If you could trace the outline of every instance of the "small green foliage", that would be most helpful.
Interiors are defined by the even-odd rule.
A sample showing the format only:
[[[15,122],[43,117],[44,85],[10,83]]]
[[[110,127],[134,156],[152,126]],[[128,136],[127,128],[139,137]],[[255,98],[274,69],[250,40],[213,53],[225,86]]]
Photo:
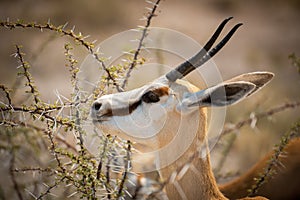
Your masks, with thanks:
[[[84,36],[80,33],[76,34],[73,30],[67,30],[65,29],[66,25],[55,26],[48,21],[47,23],[41,24],[34,22],[29,22],[27,23],[23,20],[17,20],[16,22],[12,22],[8,20],[4,21],[0,21],[0,27],[4,27],[9,29],[22,28],[33,28],[41,30],[41,31],[45,29],[49,30],[54,31],[64,36],[68,36],[74,39],[74,41],[83,46],[89,50],[94,48],[94,43],[85,41],[85,38],[88,36]]]
[[[73,50],[73,49],[69,43],[68,43],[64,45],[65,51],[66,60],[68,61],[68,64],[66,64],[66,67],[70,69],[69,70],[71,76],[71,80],[72,86],[78,90],[77,81],[77,73],[79,72],[79,68],[77,67],[76,66],[78,62],[71,53],[70,51]]]
[[[20,46],[16,45],[17,52],[16,52],[15,56],[18,58],[22,68],[23,68],[23,71],[21,71],[17,74],[25,77],[27,81],[25,84],[25,86],[30,88],[31,89],[25,92],[31,94],[32,94],[34,98],[34,100],[37,105],[41,103],[40,96],[39,98],[39,93],[36,86],[33,78],[30,72],[29,73],[30,66],[28,62],[24,60],[25,53],[21,52],[21,50],[22,46]]]
[[[82,199],[96,199],[100,198],[117,199],[125,195],[127,176],[131,169],[130,165],[131,143],[108,135],[101,138],[103,145],[99,150],[99,157],[95,157],[89,153],[84,144],[84,135],[88,134],[83,126],[89,114],[89,108],[94,99],[98,96],[107,93],[113,87],[120,91],[124,91],[120,85],[126,73],[128,78],[132,69],[145,63],[145,59],[139,56],[142,45],[136,50],[132,50],[131,56],[126,57],[126,61],[119,64],[109,66],[105,66],[106,58],[101,58],[99,52],[94,50],[94,43],[87,42],[81,33],[76,34],[73,30],[66,30],[66,25],[55,26],[48,21],[45,25],[34,22],[28,23],[22,20],[11,22],[7,20],[0,22],[0,27],[11,29],[21,28],[47,30],[56,32],[60,35],[73,38],[76,44],[85,47],[92,56],[98,61],[100,69],[106,72],[93,92],[94,96],[90,97],[79,86],[77,77],[79,70],[77,66],[78,62],[72,53],[73,47],[68,43],[64,44],[66,62],[66,66],[69,70],[70,79],[73,89],[70,100],[64,98],[64,102],[60,97],[55,103],[43,102],[31,72],[31,66],[25,59],[26,54],[22,52],[22,46],[16,44],[16,51],[14,55],[18,60],[19,64],[17,76],[26,80],[24,85],[29,89],[24,92],[32,97],[32,101],[22,101],[27,103],[19,105],[13,105],[14,98],[10,95],[11,90],[3,84],[0,88],[5,95],[1,102],[0,110],[2,114],[0,131],[14,133],[9,135],[14,145],[13,153],[10,146],[5,144],[0,146],[4,150],[10,152],[14,157],[11,161],[11,179],[20,200],[27,198],[28,194],[24,193],[18,182],[18,178],[15,174],[20,172],[29,173],[51,174],[50,178],[43,178],[44,183],[40,183],[40,193],[27,192],[36,199],[42,199],[52,194],[53,190],[59,190],[60,186],[67,186],[69,191],[68,198],[75,196]],[[22,156],[25,147],[35,151],[28,152],[27,159],[35,158],[39,161],[33,166],[31,162],[23,162],[25,166],[17,163],[15,157]],[[62,136],[72,134],[76,143],[72,144]],[[42,159],[45,155],[39,157],[38,152],[45,154],[52,162],[46,164]],[[20,138],[20,134],[24,135],[23,144],[17,145],[16,140]],[[29,176],[27,186],[36,184]],[[40,143],[43,143],[44,153],[40,148]],[[4,136],[1,132],[0,137]]]

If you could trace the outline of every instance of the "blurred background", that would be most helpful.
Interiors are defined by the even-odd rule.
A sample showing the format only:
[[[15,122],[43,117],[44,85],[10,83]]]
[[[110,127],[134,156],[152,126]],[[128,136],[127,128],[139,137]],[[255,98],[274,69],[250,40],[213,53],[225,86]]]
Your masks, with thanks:
[[[224,49],[214,59],[222,75],[224,80],[243,73],[254,71],[270,71],[275,73],[275,78],[269,85],[257,94],[237,105],[228,108],[227,123],[234,123],[249,117],[252,112],[262,112],[280,104],[300,99],[299,87],[300,83],[300,76],[296,68],[288,57],[293,53],[300,57],[300,0],[268,0],[262,1],[214,0],[210,1],[192,0],[163,0],[158,9],[158,16],[153,19],[152,26],[176,30],[189,36],[203,45],[223,19],[230,16],[235,16],[230,25],[240,22],[244,24]],[[94,0],[86,1],[76,0],[70,1],[62,0],[58,1],[0,0],[0,19],[4,21],[8,18],[12,21],[19,19],[28,22],[46,23],[50,19],[53,24],[62,25],[68,22],[68,28],[72,29],[75,25],[75,32],[91,36],[88,40],[95,40],[99,43],[114,34],[142,25],[146,22],[140,20],[147,11],[144,7],[151,6],[140,0]],[[42,34],[39,30],[23,29],[7,30],[1,26],[0,33],[0,77],[1,83],[11,87],[15,80],[18,65],[16,60],[12,55],[15,51],[15,44],[24,46],[22,51],[26,53],[25,59],[32,65],[31,72],[42,94],[42,98],[51,101],[57,99],[53,91],[57,90],[62,94],[68,96],[71,90],[68,70],[65,66],[64,46],[65,42],[73,42],[69,38],[44,30]],[[267,119],[259,120],[255,128],[246,127],[241,129],[236,141],[227,158],[223,170],[243,172],[250,167],[267,152],[271,150],[274,144],[278,143],[280,138],[289,128],[292,123],[300,117],[299,108],[280,113]],[[73,52],[80,65],[89,53],[82,47],[76,47]],[[171,65],[179,63],[165,63]]]

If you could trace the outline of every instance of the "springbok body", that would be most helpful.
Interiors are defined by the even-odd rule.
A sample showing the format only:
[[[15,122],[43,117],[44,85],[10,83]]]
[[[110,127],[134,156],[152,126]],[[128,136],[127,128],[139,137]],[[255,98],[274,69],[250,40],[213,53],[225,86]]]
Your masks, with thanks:
[[[300,181],[298,177],[300,177],[300,138],[293,138],[287,145],[284,149],[284,156],[279,158],[280,165],[276,166],[275,169],[277,173],[272,174],[272,178],[265,184],[261,186],[257,192],[257,194],[268,197],[273,200],[292,199],[299,199],[300,195],[299,187]],[[249,193],[248,189],[255,185],[255,178],[266,169],[267,164],[269,163],[271,159],[274,154],[274,151],[270,152],[264,157],[259,161],[251,168],[241,176],[223,185],[220,185],[219,188],[223,194],[227,197],[231,199],[236,199],[241,198],[245,196]]]
[[[94,102],[92,109],[92,116],[95,125],[101,129],[113,135],[117,135],[124,139],[130,140],[135,144],[135,148],[140,151],[145,153],[154,151],[162,148],[170,144],[174,145],[173,148],[156,154],[153,162],[163,180],[172,179],[173,172],[178,171],[176,178],[172,180],[172,184],[167,184],[165,190],[169,199],[226,199],[220,191],[217,185],[211,169],[209,154],[206,144],[206,128],[207,120],[206,107],[213,106],[225,106],[233,104],[250,95],[270,81],[274,74],[267,72],[257,72],[245,74],[234,78],[215,86],[205,89],[199,89],[188,82],[180,79],[191,71],[205,63],[208,59],[216,54],[227,42],[241,24],[236,25],[224,38],[216,47],[209,51],[225,25],[232,18],[229,18],[223,21],[207,44],[193,57],[180,65],[175,69],[155,80],[151,83],[131,91],[107,95],[101,97]],[[185,152],[174,162],[172,162],[173,156],[181,153],[179,152]],[[184,163],[190,163],[185,167]],[[191,132],[195,134],[188,134]]]

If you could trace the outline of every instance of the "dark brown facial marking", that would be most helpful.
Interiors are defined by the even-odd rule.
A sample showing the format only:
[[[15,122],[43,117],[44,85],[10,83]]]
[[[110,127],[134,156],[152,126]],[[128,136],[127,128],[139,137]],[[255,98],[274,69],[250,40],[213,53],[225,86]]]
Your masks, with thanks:
[[[157,88],[149,91],[144,94],[141,99],[143,102],[148,103],[155,103],[159,101],[161,96],[168,95],[168,92],[169,88],[167,87],[160,87],[162,88]]]
[[[145,93],[141,98],[143,102],[148,103],[154,103],[159,101],[160,100],[158,95],[152,91],[149,91]]]
[[[128,106],[128,107],[113,109],[107,109],[105,114],[101,116],[104,116],[102,117],[121,116],[125,116],[133,112],[142,102],[149,103],[154,103],[159,101],[161,96],[169,95],[169,87],[162,87],[160,88],[156,88],[145,93],[141,98],[141,99],[134,102],[130,102]]]

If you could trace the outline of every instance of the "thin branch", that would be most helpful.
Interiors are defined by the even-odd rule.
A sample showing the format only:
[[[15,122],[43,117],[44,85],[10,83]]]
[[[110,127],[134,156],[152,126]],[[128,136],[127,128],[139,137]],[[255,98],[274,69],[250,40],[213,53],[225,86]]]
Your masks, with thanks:
[[[84,132],[82,128],[81,127],[81,121],[82,119],[80,109],[80,101],[81,103],[80,94],[80,89],[78,83],[77,74],[80,70],[75,66],[77,65],[77,61],[71,53],[72,48],[70,44],[65,44],[64,49],[65,47],[65,55],[68,62],[69,63],[65,65],[69,68],[69,71],[71,75],[71,82],[73,86],[73,93],[72,95],[74,99],[73,100],[74,104],[71,107],[71,109],[75,118],[75,128],[78,134],[77,138],[79,142],[80,149],[80,153],[83,155],[85,153],[84,149],[83,140],[83,136],[82,136]]]
[[[28,167],[26,168],[17,168],[13,169],[13,172],[23,172],[21,173],[28,172],[36,172],[34,171],[43,172],[52,172],[52,169],[51,168],[47,168],[33,167]]]
[[[89,50],[90,52],[99,63],[101,64],[102,68],[106,73],[108,77],[113,83],[113,84],[116,88],[118,92],[123,92],[124,90],[119,84],[113,76],[109,70],[106,66],[104,62],[99,56],[99,54],[92,49]]]
[[[114,156],[110,156],[108,159],[107,163],[106,164],[106,184],[107,198],[110,199],[111,199],[111,195],[110,186],[111,188],[110,183],[110,167],[111,161],[113,157]]]
[[[66,60],[69,62],[65,66],[69,68],[69,70],[71,77],[71,82],[73,86],[75,91],[78,91],[79,89],[77,82],[77,73],[79,72],[79,68],[76,67],[76,66],[78,62],[71,53],[72,48],[73,49],[69,43],[68,43],[64,45],[65,51]]]
[[[48,138],[50,142],[50,150],[53,154],[58,166],[64,174],[66,173],[66,169],[63,167],[62,162],[58,156],[56,149],[56,145],[55,144],[53,135],[51,130],[49,122],[48,124],[47,122],[48,128],[49,129],[45,130],[47,134]]]
[[[1,83],[0,86],[0,90],[1,88],[4,92],[8,101],[8,108],[11,104],[12,106],[12,100],[10,96],[9,89],[3,85]]]
[[[30,65],[25,61],[23,57],[25,54],[21,52],[21,46],[16,45],[16,49],[17,49],[16,55],[18,58],[24,71],[24,73],[22,73],[27,80],[27,84],[26,84],[30,89],[29,93],[30,92],[33,95],[35,103],[38,104],[42,101],[40,100],[39,96],[39,93],[35,85],[34,86],[34,81],[29,71]]]
[[[55,135],[55,140],[56,140],[64,144],[64,146],[65,144],[67,148],[71,149],[75,152],[77,152],[76,146],[75,148],[72,144],[71,144],[68,142],[63,138],[57,135]]]
[[[64,26],[56,26],[48,22],[45,24],[38,24],[34,22],[30,23],[26,23],[22,21],[13,22],[7,21],[1,21],[0,24],[1,27],[10,28],[8,29],[22,28],[26,29],[27,28],[33,28],[38,29],[42,31],[45,29],[49,30],[54,31],[60,34],[71,37],[73,39],[77,42],[78,42],[82,45],[89,50],[93,48],[94,46],[94,44],[86,41],[83,39],[85,38],[81,33],[77,34],[75,34],[73,30],[66,30],[65,31]]]
[[[161,0],[157,0],[155,4],[154,2],[153,5],[152,9],[148,14],[146,21],[146,24],[142,31],[142,34],[140,40],[139,38],[139,43],[137,48],[134,54],[133,59],[123,81],[122,85],[120,86],[123,88],[125,88],[126,85],[133,69],[134,69],[137,63],[138,57],[142,48],[145,37],[146,38],[149,26],[150,26],[152,18],[156,16],[155,11],[156,11],[159,4]]]
[[[45,24],[38,24],[34,22],[30,23],[26,23],[21,21],[14,22],[6,21],[1,21],[0,23],[0,27],[3,27],[11,29],[20,28],[25,28],[23,29],[30,28],[38,29],[42,31],[44,30],[44,29],[53,31],[58,33],[64,36],[68,36],[86,48],[89,52],[100,64],[103,70],[106,72],[109,79],[112,80],[113,84],[119,92],[123,91],[123,90],[119,85],[109,70],[106,66],[103,60],[99,57],[98,52],[93,49],[94,47],[94,43],[85,41],[86,37],[81,34],[82,33],[75,34],[73,30],[65,30],[66,25],[56,26],[48,22]]]
[[[23,200],[23,197],[18,185],[18,183],[16,179],[15,174],[13,173],[15,162],[15,150],[12,141],[11,136],[12,135],[8,134],[8,139],[11,146],[10,151],[10,157],[11,155],[9,162],[9,172],[14,189],[16,192],[19,199],[19,200]]]
[[[282,105],[277,106],[265,112],[259,113],[255,115],[255,119],[257,120],[274,115],[275,114],[285,111],[289,109],[292,109],[300,106],[300,102],[298,101],[294,102],[291,102],[285,103]],[[224,128],[221,134],[222,136],[234,131],[241,129],[243,126],[251,124],[253,120],[253,117],[250,117],[241,121],[240,121],[233,126],[228,128]]]
[[[284,154],[284,150],[287,145],[291,139],[295,138],[300,136],[300,121],[297,121],[292,127],[282,138],[279,144],[275,146],[274,152],[271,157],[267,165],[264,169],[264,171],[258,176],[260,177],[255,178],[256,182],[249,191],[249,195],[247,196],[252,196],[256,194],[261,186],[267,182],[268,180],[276,171],[275,167],[279,165],[277,164],[280,163],[280,155]]]
[[[19,127],[20,125],[26,127],[31,128],[37,131],[43,132],[44,133],[48,136],[49,132],[48,130],[41,128],[37,126],[32,125],[32,124],[21,122],[15,123],[17,122],[3,120],[2,123],[3,125],[7,125],[13,127]],[[74,146],[69,143],[64,139],[60,137],[57,134],[56,136],[55,134],[54,139],[62,143],[67,146],[67,148],[71,149],[75,152],[77,152],[77,150]],[[23,168],[21,169],[14,169],[15,172],[21,172],[23,170],[27,171],[34,170],[38,170],[45,171],[49,170],[48,168],[44,169],[38,168]]]
[[[243,127],[243,126],[252,124],[253,120],[257,120],[274,115],[274,114],[285,111],[285,110],[294,108],[300,106],[300,102],[291,102],[281,105],[277,106],[269,110],[255,115],[254,117],[252,116],[239,122],[228,128],[224,128],[221,134],[221,137],[225,137],[224,136],[237,131]],[[222,156],[215,170],[214,171],[217,177],[218,175],[219,177],[219,172],[220,172],[224,164],[228,154],[237,136],[235,133],[229,138],[227,146],[223,149]]]
[[[48,187],[46,191],[38,196],[36,199],[39,200],[43,199],[43,197],[50,193],[52,189],[53,189],[58,186],[62,181],[63,183],[63,180],[67,177],[62,177],[60,180],[56,181],[53,185],[49,186]]]
[[[99,181],[101,170],[102,170],[103,160],[105,156],[107,145],[108,141],[108,137],[109,137],[108,135],[105,139],[103,147],[103,150],[101,154],[100,159],[97,170],[96,177]]]
[[[127,143],[127,147],[126,151],[127,153],[125,161],[125,167],[121,181],[118,192],[117,196],[117,200],[120,196],[121,197],[124,187],[125,182],[127,178],[127,175],[129,171],[130,161],[131,157],[130,159],[131,149],[131,143],[128,139]]]
[[[237,137],[237,134],[233,133],[235,134],[229,135],[230,136],[226,141],[227,143],[225,147],[222,151],[222,153],[221,158],[220,158],[216,167],[214,170],[214,173],[216,177],[219,176],[220,173],[222,168],[223,168],[224,164],[229,153]]]
[[[111,199],[111,192],[112,188],[110,182],[111,181],[110,178],[110,167],[111,161],[114,157],[113,156],[109,156],[106,164],[106,177],[105,175],[106,179],[105,186],[107,193],[107,198],[110,199]],[[107,140],[111,143],[109,144],[114,144],[116,137],[115,135],[111,141]],[[111,146],[110,149],[109,148],[108,152],[112,152],[113,150]],[[110,135],[109,136],[108,134],[107,139],[110,139]]]
[[[60,118],[56,118],[51,116],[44,111],[39,108],[33,109],[31,109],[27,107],[14,107],[13,106],[6,108],[1,108],[0,106],[0,111],[18,111],[26,113],[35,114],[45,117],[45,118],[51,120],[49,121],[54,122],[72,128],[74,127],[74,123],[72,121],[66,120]]]

